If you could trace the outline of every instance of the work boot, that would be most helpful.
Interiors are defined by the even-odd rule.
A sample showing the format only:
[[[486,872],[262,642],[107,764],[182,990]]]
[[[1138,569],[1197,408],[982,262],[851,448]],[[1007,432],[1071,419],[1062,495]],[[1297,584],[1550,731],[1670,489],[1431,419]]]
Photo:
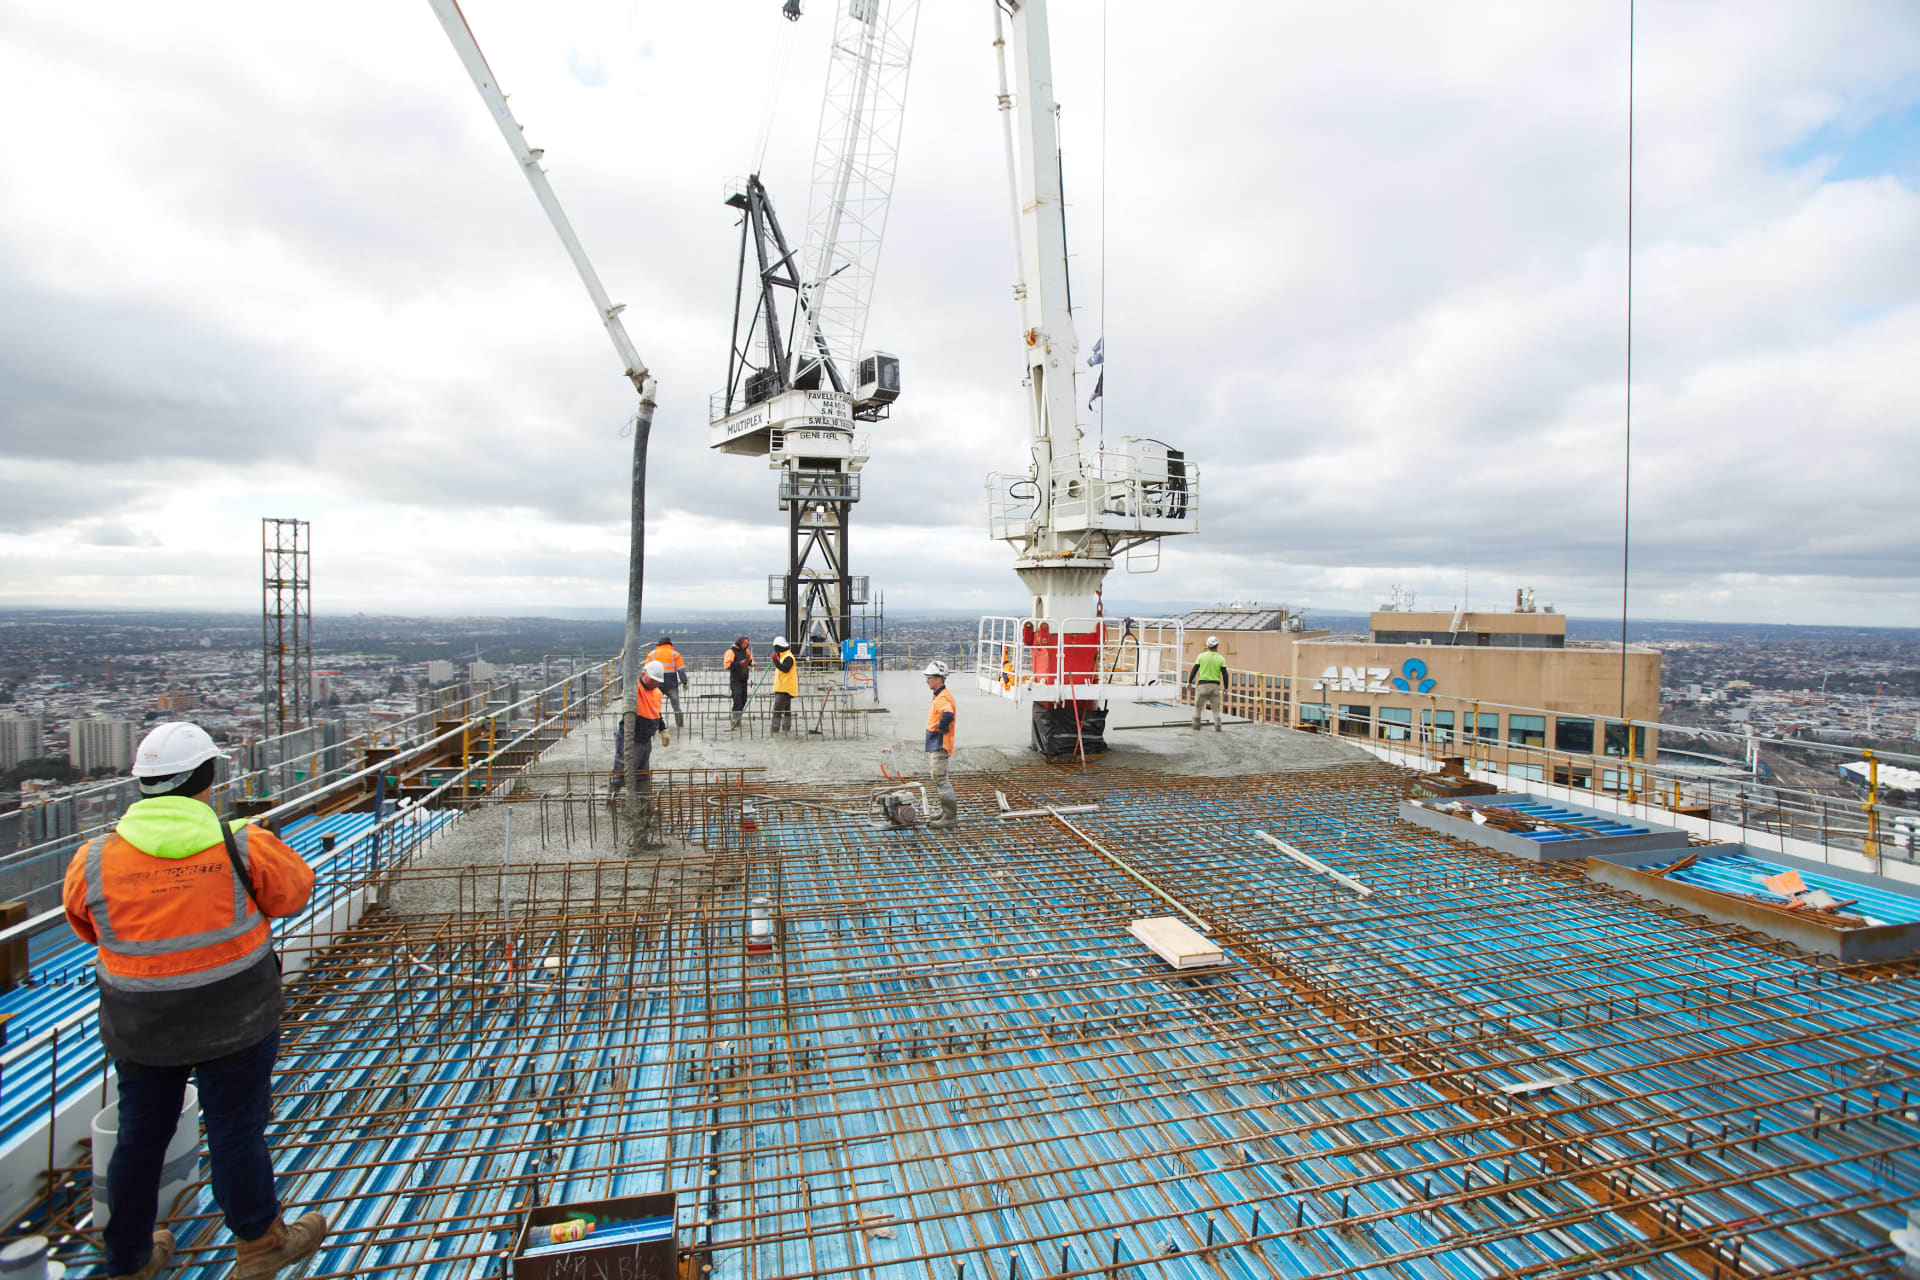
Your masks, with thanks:
[[[265,1234],[253,1241],[239,1241],[237,1248],[237,1263],[231,1274],[233,1280],[267,1280],[283,1269],[307,1258],[315,1252],[327,1233],[328,1225],[324,1215],[309,1210],[290,1225],[278,1218]]]
[[[684,713],[677,711],[675,713],[675,728],[684,729],[686,725],[686,719]]]
[[[732,711],[730,719],[730,728],[737,729],[741,727],[741,713]]]
[[[153,1280],[170,1266],[175,1252],[175,1241],[171,1232],[165,1228],[154,1230],[152,1241],[152,1251],[147,1262],[137,1271],[114,1277],[113,1280]]]
[[[931,828],[949,829],[959,826],[957,811],[957,802],[942,798],[940,802],[941,814],[930,820],[927,825]]]

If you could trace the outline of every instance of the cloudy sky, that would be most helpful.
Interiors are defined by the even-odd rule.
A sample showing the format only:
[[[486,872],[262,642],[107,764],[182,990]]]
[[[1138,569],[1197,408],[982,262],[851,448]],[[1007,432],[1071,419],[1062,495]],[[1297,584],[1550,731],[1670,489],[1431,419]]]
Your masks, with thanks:
[[[0,195],[0,605],[257,606],[261,515],[312,519],[317,610],[529,612],[622,603],[631,392],[568,264],[424,0],[337,0],[329,4],[0,0],[0,96],[11,138]],[[1627,9],[1624,0],[1191,4],[1054,0],[1053,25],[1081,341],[1107,335],[1106,435],[1147,434],[1185,446],[1203,470],[1201,533],[1168,543],[1159,574],[1112,580],[1108,596],[1131,601],[1285,600],[1326,609],[1367,607],[1400,583],[1434,606],[1495,603],[1523,583],[1576,614],[1618,611],[1625,367]],[[1639,6],[1633,368],[1633,609],[1649,617],[1920,625],[1920,7],[1909,0],[1688,0]],[[784,527],[763,462],[708,453],[706,397],[723,379],[737,240],[723,188],[751,167],[770,100],[774,122],[762,174],[791,227],[802,228],[833,0],[786,24],[778,0],[466,0],[465,12],[662,389],[652,444],[649,610],[763,607],[765,575],[783,568]],[[1024,463],[1019,350],[987,0],[925,0],[892,215],[867,339],[902,355],[907,391],[892,421],[877,427],[852,552],[895,611],[1016,607],[1010,552],[985,538],[984,475]]]

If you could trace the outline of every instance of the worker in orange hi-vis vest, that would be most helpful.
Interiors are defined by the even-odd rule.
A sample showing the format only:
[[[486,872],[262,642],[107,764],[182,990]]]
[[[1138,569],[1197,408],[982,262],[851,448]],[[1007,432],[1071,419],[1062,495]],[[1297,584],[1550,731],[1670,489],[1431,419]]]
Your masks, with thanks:
[[[681,690],[687,682],[684,658],[674,646],[670,636],[662,635],[654,649],[649,652],[646,660],[660,662],[666,677],[662,680],[662,691],[672,707],[676,728],[684,728],[686,723],[681,698]]]
[[[926,824],[933,828],[950,828],[958,825],[958,800],[950,780],[950,762],[956,739],[957,707],[952,693],[946,683],[948,668],[944,662],[933,661],[923,671],[932,694],[926,725],[925,740],[929,777],[941,807],[941,815]]]
[[[636,737],[635,757],[636,795],[646,795],[650,790],[650,758],[655,734],[665,738],[663,695],[666,670],[658,660],[649,659],[639,671],[635,683]],[[614,761],[610,785],[609,804],[625,785],[625,737],[623,724],[616,728]]]
[[[80,846],[66,871],[62,903],[73,932],[96,949],[99,1035],[118,1073],[119,1134],[107,1171],[106,1275],[151,1280],[170,1267],[176,1243],[168,1229],[154,1230],[167,1150],[181,1116],[189,1077],[195,1080],[207,1135],[212,1193],[238,1243],[234,1278],[260,1280],[315,1253],[327,1232],[327,1220],[315,1211],[285,1223],[265,1134],[283,1009],[280,971],[268,921],[300,912],[311,898],[315,873],[295,851],[261,827],[223,823],[209,803],[222,753],[199,725],[168,721],[141,740],[132,770],[142,797],[127,809],[112,832]]]
[[[731,698],[731,728],[740,728],[743,713],[747,703],[749,683],[754,662],[748,637],[742,634],[724,653],[722,664],[729,678]]]

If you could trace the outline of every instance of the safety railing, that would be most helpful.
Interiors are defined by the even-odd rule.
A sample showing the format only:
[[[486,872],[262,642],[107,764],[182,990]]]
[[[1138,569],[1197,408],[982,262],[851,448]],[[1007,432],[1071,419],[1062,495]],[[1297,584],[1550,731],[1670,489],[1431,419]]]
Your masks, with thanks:
[[[1197,532],[1200,476],[1198,468],[1166,450],[1144,448],[1152,442],[1131,442],[1124,448],[1063,455],[1055,459],[1053,475],[1046,481],[1051,491],[1051,528],[1064,532],[1091,530],[1144,534]],[[1043,481],[1033,475],[996,473],[987,480],[990,537],[1003,540],[1028,538],[1038,530]]]
[[[973,667],[979,690],[1020,701],[1127,701],[1177,696],[1180,682],[1179,665],[1184,646],[1184,626],[1178,619],[1086,618],[1060,620],[987,616],[980,620]]]
[[[1803,841],[1822,850],[1914,861],[1920,853],[1920,811],[1851,790],[1837,779],[1828,789],[1770,781],[1757,767],[1759,746],[1773,746],[1842,760],[1860,754],[1856,749],[1795,739],[1777,739],[1727,730],[1417,693],[1396,698],[1337,692],[1322,678],[1229,670],[1223,701],[1228,715],[1344,738],[1398,762],[1424,767],[1444,756],[1462,756],[1468,769],[1520,790],[1548,788],[1609,798],[1656,820],[1660,810],[1786,841]],[[1592,749],[1576,750],[1548,742],[1565,721],[1578,728]],[[1182,672],[1181,701],[1192,701]],[[1914,763],[1913,758],[1881,756],[1882,761]]]

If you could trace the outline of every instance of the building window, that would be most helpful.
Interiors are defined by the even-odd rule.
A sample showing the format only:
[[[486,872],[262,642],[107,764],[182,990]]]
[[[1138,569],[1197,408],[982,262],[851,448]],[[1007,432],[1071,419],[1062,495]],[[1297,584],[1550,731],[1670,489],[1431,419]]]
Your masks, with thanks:
[[[1627,733],[1629,726],[1618,723],[1606,723],[1605,728],[1605,754],[1609,756],[1625,756],[1627,752],[1628,737]],[[1634,726],[1633,731],[1633,757],[1637,759],[1646,759],[1646,732],[1644,727]]]
[[[1339,732],[1344,735],[1371,737],[1371,704],[1343,704],[1340,708]]]
[[[1385,740],[1400,742],[1410,741],[1412,737],[1412,710],[1408,708],[1381,707],[1379,711],[1380,729],[1380,737]]]
[[[1594,722],[1589,719],[1557,718],[1555,725],[1555,749],[1561,752],[1573,754],[1592,754],[1594,750]]]
[[[1546,721],[1544,716],[1538,716],[1514,714],[1508,717],[1508,740],[1510,744],[1531,747],[1545,747],[1545,739]]]
[[[1509,776],[1538,782],[1544,781],[1544,774],[1545,766],[1540,764],[1509,763],[1505,771]]]
[[[1470,712],[1464,712],[1464,724],[1467,735],[1484,742],[1498,742],[1500,717],[1498,713],[1482,712],[1478,713]]]
[[[1328,719],[1328,709],[1325,704],[1311,703],[1299,703],[1297,707],[1297,719],[1300,724],[1312,724],[1324,726]]]
[[[1625,789],[1625,774],[1619,770],[1606,769],[1600,771],[1601,789],[1606,792],[1619,792]]]
[[[1428,742],[1449,743],[1453,741],[1455,713],[1451,710],[1443,711],[1423,710],[1421,714],[1422,734],[1422,741]]]
[[[1554,784],[1573,789],[1591,789],[1593,782],[1592,771],[1588,769],[1576,769],[1557,764],[1554,769]]]

